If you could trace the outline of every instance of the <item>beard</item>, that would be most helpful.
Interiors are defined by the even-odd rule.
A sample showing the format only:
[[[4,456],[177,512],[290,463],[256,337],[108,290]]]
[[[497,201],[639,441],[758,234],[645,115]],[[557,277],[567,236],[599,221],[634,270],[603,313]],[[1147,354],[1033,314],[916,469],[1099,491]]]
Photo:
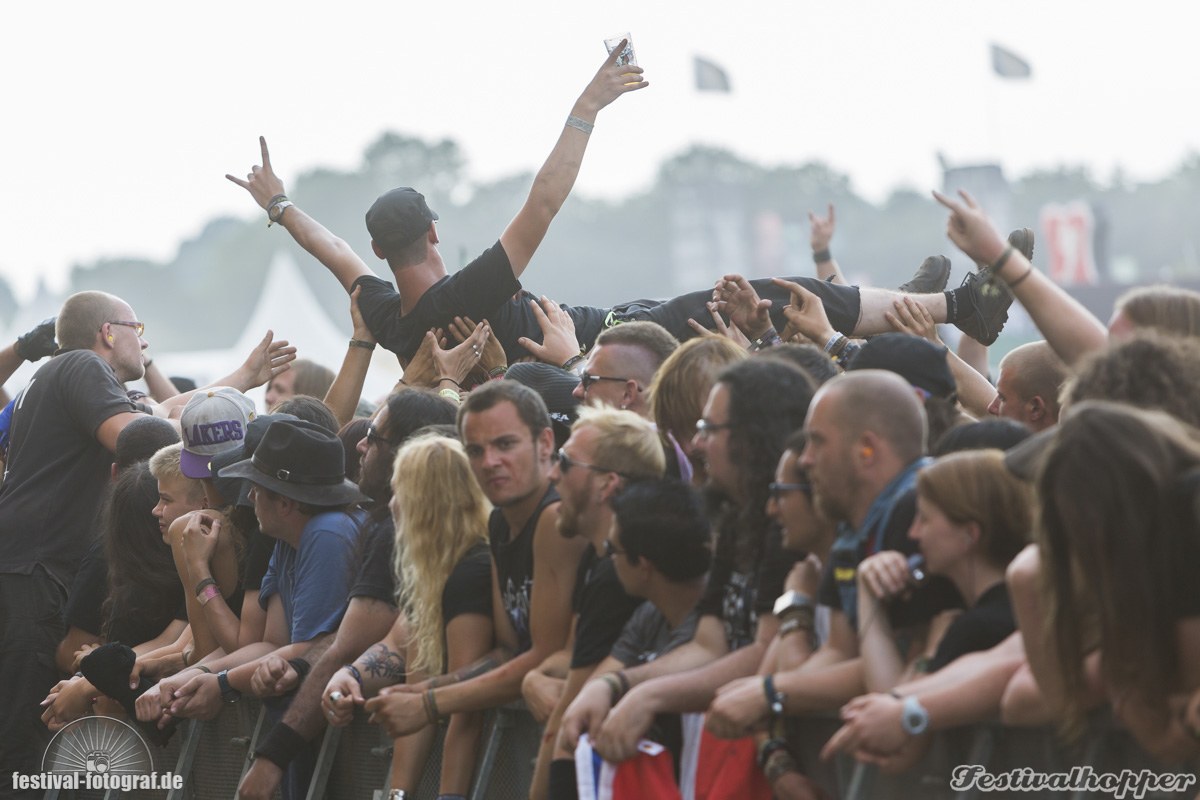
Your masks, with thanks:
[[[377,453],[375,458],[363,465],[359,483],[360,490],[371,499],[372,506],[385,505],[390,501],[392,496],[391,481],[391,458],[381,458],[382,453]]]
[[[580,514],[565,502],[561,502],[559,510],[559,515],[557,521],[557,527],[561,536],[568,539],[574,538],[580,534]]]

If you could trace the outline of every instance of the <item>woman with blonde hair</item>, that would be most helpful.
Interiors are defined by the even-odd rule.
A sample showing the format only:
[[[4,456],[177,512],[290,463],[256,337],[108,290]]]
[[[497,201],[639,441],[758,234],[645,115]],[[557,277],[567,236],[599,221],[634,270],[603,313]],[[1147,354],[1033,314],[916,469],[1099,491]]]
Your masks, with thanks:
[[[396,531],[395,557],[400,615],[388,636],[335,676],[326,690],[357,698],[379,692],[401,672],[410,686],[471,664],[493,649],[491,563],[486,524],[492,508],[475,479],[461,443],[440,435],[422,435],[404,444],[396,454],[392,479],[392,509]],[[483,714],[453,714],[446,730],[442,757],[440,791],[443,797],[465,796],[469,791]],[[431,725],[417,733],[395,739],[390,787],[414,794],[437,729]],[[386,691],[366,705],[373,721],[388,725],[390,699]],[[436,708],[425,708],[432,718],[438,716]]]

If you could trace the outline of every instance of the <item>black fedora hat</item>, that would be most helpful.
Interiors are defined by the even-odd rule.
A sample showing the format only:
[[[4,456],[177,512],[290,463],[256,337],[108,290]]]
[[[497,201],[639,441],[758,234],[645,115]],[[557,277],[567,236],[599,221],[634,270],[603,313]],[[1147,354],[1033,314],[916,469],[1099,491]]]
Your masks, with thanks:
[[[348,504],[368,500],[353,482],[345,479],[344,450],[340,441],[334,434],[311,422],[285,419],[275,421],[269,426],[251,457],[220,470],[219,476],[242,478],[284,496],[303,503],[328,506]]]

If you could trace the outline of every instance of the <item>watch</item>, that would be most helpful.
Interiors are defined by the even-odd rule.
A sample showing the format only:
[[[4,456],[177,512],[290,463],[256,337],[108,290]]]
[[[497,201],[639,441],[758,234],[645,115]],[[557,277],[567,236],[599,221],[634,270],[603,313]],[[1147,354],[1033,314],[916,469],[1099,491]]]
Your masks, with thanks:
[[[294,205],[290,200],[284,199],[272,205],[268,208],[268,215],[270,223],[278,223],[282,217],[283,213],[285,209]]]
[[[773,614],[778,617],[792,610],[797,610],[807,608],[811,609],[813,605],[811,598],[800,592],[793,590],[789,590],[780,595],[775,602],[773,609]]]
[[[924,733],[930,724],[930,718],[928,712],[922,705],[916,695],[908,695],[903,701],[901,724],[905,732],[914,736]]]
[[[242,693],[238,690],[230,685],[228,678],[228,670],[222,670],[216,674],[222,700],[227,704],[235,704],[241,699]]]

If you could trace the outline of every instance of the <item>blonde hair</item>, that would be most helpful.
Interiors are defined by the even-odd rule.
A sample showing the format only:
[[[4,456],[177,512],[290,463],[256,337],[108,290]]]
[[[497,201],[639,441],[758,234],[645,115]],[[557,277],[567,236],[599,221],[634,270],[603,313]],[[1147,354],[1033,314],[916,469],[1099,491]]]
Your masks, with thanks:
[[[399,584],[398,601],[409,617],[409,642],[417,645],[417,655],[407,669],[431,675],[444,672],[445,650],[442,608],[442,592],[453,569],[472,547],[487,542],[487,521],[492,508],[475,479],[462,445],[456,440],[436,435],[424,435],[406,442],[396,454],[391,484],[394,492],[395,550],[394,568]]]
[[[1161,332],[1186,336],[1200,336],[1200,292],[1164,285],[1135,288],[1120,296],[1115,303],[1116,310],[1123,313],[1137,328],[1154,329]]]
[[[1034,495],[1032,486],[1014,476],[1005,465],[1003,451],[994,449],[955,452],[937,459],[918,473],[917,490],[920,497],[936,506],[949,520],[957,524],[976,523],[980,528],[979,546],[985,560],[997,567],[1005,567],[1029,541],[1033,521]]]
[[[195,499],[203,495],[204,487],[202,481],[190,478],[184,475],[181,470],[181,462],[182,443],[176,443],[164,447],[159,450],[150,458],[148,463],[151,474],[157,481],[170,480],[182,480],[187,481],[188,492],[189,498]]]
[[[579,417],[571,430],[589,427],[595,430],[597,434],[592,459],[596,467],[618,472],[630,479],[642,479],[662,476],[665,470],[665,456],[661,442],[653,423],[630,411],[604,407],[594,407],[582,406],[579,411]]]

